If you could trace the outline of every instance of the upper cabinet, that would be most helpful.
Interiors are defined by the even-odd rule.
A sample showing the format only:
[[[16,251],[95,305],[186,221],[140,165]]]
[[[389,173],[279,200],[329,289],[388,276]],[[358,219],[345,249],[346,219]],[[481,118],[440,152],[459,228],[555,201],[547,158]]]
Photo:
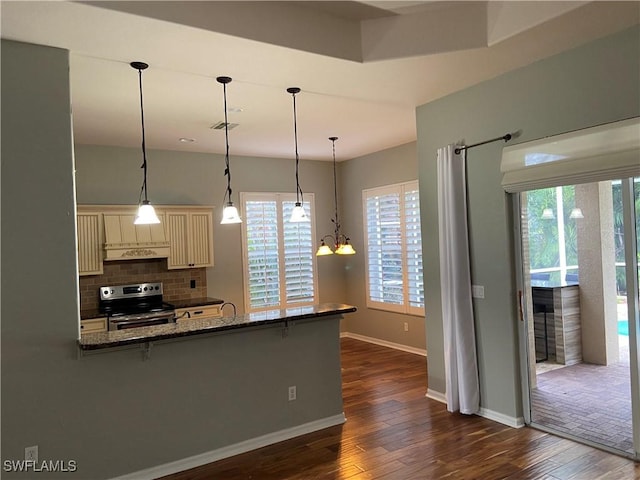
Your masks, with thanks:
[[[170,253],[168,259],[168,269],[211,267],[214,263],[213,258],[212,209],[203,207],[176,207],[164,209],[166,219],[165,228],[170,247]]]
[[[149,258],[167,258],[168,269],[177,269],[210,267],[214,265],[213,248],[213,207],[195,206],[156,206],[156,211],[161,221],[160,225],[134,225],[136,206],[77,205],[78,275],[96,275],[103,274],[103,261]]]
[[[77,241],[78,265],[79,275],[98,275],[103,273],[103,250],[104,238],[102,217],[102,213],[90,212],[84,212],[78,209],[77,216]]]

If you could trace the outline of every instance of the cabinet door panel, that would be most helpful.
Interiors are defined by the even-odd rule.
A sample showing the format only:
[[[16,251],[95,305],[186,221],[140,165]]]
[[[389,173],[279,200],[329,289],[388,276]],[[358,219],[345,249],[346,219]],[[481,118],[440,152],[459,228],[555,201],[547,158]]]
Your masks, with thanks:
[[[188,213],[172,213],[166,213],[167,229],[167,234],[170,244],[170,256],[168,259],[168,268],[188,268],[190,263],[189,259],[188,236]]]
[[[102,253],[101,216],[99,213],[78,213],[77,218],[78,261],[78,267],[79,275],[94,275],[103,273]]]
[[[191,213],[191,262],[192,266],[210,266],[213,264],[212,251],[212,215],[209,213]]]

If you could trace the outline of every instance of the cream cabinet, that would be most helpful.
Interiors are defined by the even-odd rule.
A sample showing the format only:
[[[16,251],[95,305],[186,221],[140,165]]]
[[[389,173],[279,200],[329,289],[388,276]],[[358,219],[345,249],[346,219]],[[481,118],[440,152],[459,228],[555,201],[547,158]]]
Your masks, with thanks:
[[[115,205],[77,205],[77,234],[79,275],[103,275],[103,262],[109,260],[159,258],[167,258],[168,269],[177,269],[210,267],[214,265],[213,248],[213,208],[209,206],[191,206],[157,205],[156,211],[161,221],[159,225],[133,225],[137,206]]]
[[[188,207],[190,208],[178,209],[168,208],[164,210],[166,220],[165,227],[170,247],[168,262],[168,269],[176,269],[210,267],[214,265],[213,254],[213,233],[212,228],[213,220],[211,208],[204,208]]]
[[[98,212],[86,212],[78,209],[77,216],[77,249],[78,267],[79,275],[99,275],[103,273],[103,249],[104,239],[102,214]]]
[[[81,320],[81,335],[89,333],[98,333],[107,332],[107,317],[99,317],[101,318],[96,318]]]
[[[176,309],[176,316],[178,322],[185,322],[196,319],[203,318],[218,318],[222,316],[222,312],[219,304],[214,305],[208,305],[185,308],[180,308]]]

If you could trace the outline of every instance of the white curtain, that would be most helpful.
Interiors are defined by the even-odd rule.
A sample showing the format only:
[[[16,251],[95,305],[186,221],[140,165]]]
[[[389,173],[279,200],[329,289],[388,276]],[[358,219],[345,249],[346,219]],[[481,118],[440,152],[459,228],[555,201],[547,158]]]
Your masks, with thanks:
[[[471,287],[467,216],[465,151],[455,154],[455,144],[439,149],[437,157],[441,296],[442,302],[447,408],[451,412],[459,411],[464,414],[471,414],[479,412],[479,386]]]

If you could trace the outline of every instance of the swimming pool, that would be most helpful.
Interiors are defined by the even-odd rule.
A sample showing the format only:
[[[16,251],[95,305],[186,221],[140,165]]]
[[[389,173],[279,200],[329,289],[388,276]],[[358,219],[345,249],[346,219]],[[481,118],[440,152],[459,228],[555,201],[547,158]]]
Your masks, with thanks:
[[[618,334],[621,335],[625,336],[629,336],[629,327],[628,320],[618,320]]]

